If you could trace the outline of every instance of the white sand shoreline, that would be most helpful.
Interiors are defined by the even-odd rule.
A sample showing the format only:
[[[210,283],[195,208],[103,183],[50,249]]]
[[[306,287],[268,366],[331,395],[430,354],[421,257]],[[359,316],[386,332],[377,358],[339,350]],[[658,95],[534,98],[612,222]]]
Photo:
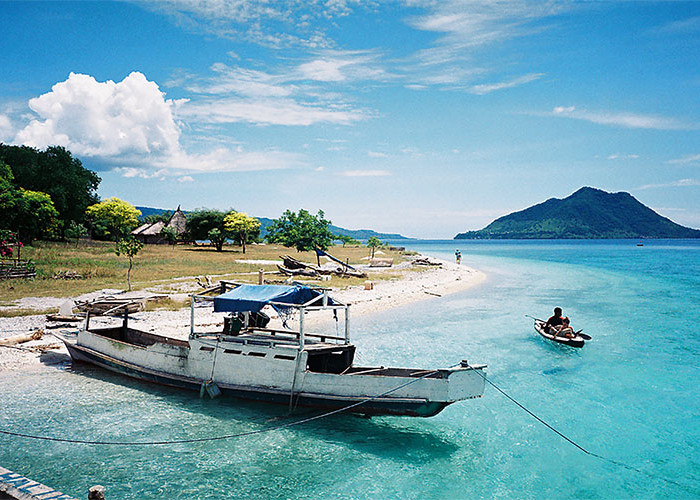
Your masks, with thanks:
[[[439,262],[441,266],[431,266],[419,270],[409,267],[380,268],[370,270],[368,280],[373,282],[373,289],[367,290],[361,285],[333,291],[332,295],[340,301],[351,305],[351,317],[374,314],[422,300],[439,300],[443,296],[464,290],[482,283],[486,277],[484,273],[470,267],[430,257],[431,262]],[[39,369],[46,364],[67,361],[67,352],[64,346],[46,350],[61,343],[51,334],[44,314],[38,315],[4,318],[0,318],[0,338],[43,329],[47,332],[42,339],[25,343],[15,348],[0,347],[0,373],[9,371]],[[178,337],[186,337],[189,327],[189,307],[176,311],[160,310],[136,313],[135,319],[140,329],[155,331]],[[25,307],[30,304],[36,309],[50,309],[67,300],[50,297],[21,299],[16,303]],[[376,279],[382,273],[390,273],[399,277],[386,280]],[[310,322],[311,325],[322,324],[320,320]],[[66,326],[65,330],[75,330],[76,327]],[[95,296],[101,292],[95,292],[90,296]],[[60,332],[60,328],[53,331]]]

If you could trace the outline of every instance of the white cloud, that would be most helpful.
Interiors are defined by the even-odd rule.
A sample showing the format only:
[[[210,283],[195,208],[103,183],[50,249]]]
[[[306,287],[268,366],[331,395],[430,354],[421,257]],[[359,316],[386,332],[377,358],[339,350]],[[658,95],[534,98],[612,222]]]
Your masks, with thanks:
[[[108,157],[128,155],[154,155],[159,156],[176,154],[180,151],[179,141],[180,131],[173,118],[173,109],[177,107],[177,103],[166,99],[155,83],[147,80],[143,73],[133,72],[120,82],[99,82],[89,75],[71,73],[66,81],[55,84],[49,92],[29,101],[29,107],[38,117],[17,133],[14,142],[40,148],[58,144],[64,146],[77,155]]]
[[[186,152],[180,144],[180,129],[175,119],[176,112],[186,101],[167,100],[155,82],[148,81],[142,73],[133,72],[121,82],[98,82],[91,76],[71,73],[68,79],[53,86],[51,91],[29,101],[29,107],[35,114],[28,125],[15,134],[14,142],[40,148],[55,145],[64,146],[77,156],[91,157],[115,168],[116,172],[127,178],[162,179],[171,175],[200,172],[265,170],[287,168],[304,164],[299,155],[274,151],[245,151],[241,145],[235,148],[219,147],[205,154]],[[351,120],[352,112],[319,110],[317,120],[338,121]],[[294,115],[294,108],[276,107],[276,113],[290,112],[292,116],[287,120],[303,122],[304,108]],[[209,105],[216,107],[214,101],[194,106],[188,115],[197,118],[199,112],[206,113]],[[231,109],[224,107],[221,115],[214,114],[213,122],[230,120],[225,116]],[[244,106],[240,114],[244,118],[247,111]],[[263,111],[272,115],[271,106]]]
[[[274,48],[290,46],[324,47],[332,45],[317,21],[331,19],[348,15],[351,11],[351,4],[360,4],[354,0],[310,0],[302,2],[229,0],[225,1],[159,0],[148,0],[139,3],[170,16],[175,23],[188,29],[213,34],[219,37],[238,40],[243,39]]]
[[[494,91],[510,88],[525,84],[536,80],[544,76],[544,73],[532,73],[507,81],[490,84],[481,84],[470,87],[469,91],[474,94],[481,95],[487,94]]]
[[[179,183],[185,183],[194,182],[194,178],[188,175],[189,176],[184,176],[180,177],[177,179]]]
[[[685,164],[689,164],[700,163],[700,154],[696,154],[694,155],[690,155],[686,156],[676,159],[669,160],[665,163],[672,164],[678,164],[682,165]]]
[[[294,92],[294,88],[290,86],[284,86],[285,79],[263,71],[228,66],[222,63],[214,63],[211,68],[216,76],[192,83],[186,84],[185,88],[191,92],[202,94],[214,94],[218,95],[233,94],[250,97],[288,97]]]
[[[641,186],[637,189],[645,190],[654,188],[677,187],[683,187],[700,186],[700,180],[696,179],[683,179],[667,183],[653,184],[649,184]]]
[[[394,77],[378,65],[379,54],[369,51],[334,51],[328,50],[318,54],[314,59],[302,64],[297,68],[299,75],[294,78],[313,80],[319,82],[329,82],[379,80]]]
[[[691,130],[697,127],[674,118],[651,115],[638,114],[625,112],[591,112],[584,110],[580,110],[573,106],[567,107],[557,106],[553,108],[551,115],[586,121],[598,124],[628,128],[652,129],[659,130]]]
[[[299,66],[299,70],[304,77],[313,80],[328,82],[337,82],[345,80],[346,76],[342,73],[341,69],[351,63],[340,60],[315,60]]]
[[[627,159],[639,159],[640,156],[636,154],[624,154],[614,153],[616,154],[612,154],[607,157],[608,160]]]
[[[471,78],[476,74],[486,70],[473,63],[477,53],[481,48],[499,43],[512,38],[527,36],[542,30],[542,20],[560,13],[563,9],[570,8],[569,3],[556,1],[540,2],[525,2],[518,0],[485,1],[481,0],[444,0],[423,4],[416,1],[416,6],[426,6],[426,12],[408,19],[409,26],[419,30],[438,33],[438,37],[432,46],[418,51],[410,58],[406,71],[413,76],[417,84],[441,85],[457,85]],[[495,63],[491,60],[484,65],[488,68],[493,67]],[[491,91],[488,86],[484,86],[483,90]],[[539,21],[538,27],[533,25]],[[481,91],[477,85],[476,91]]]
[[[325,123],[348,124],[369,118],[366,113],[343,106],[327,107],[300,104],[292,99],[242,99],[234,98],[208,99],[194,100],[180,107],[178,117],[202,123],[212,123],[217,124],[243,122],[270,125],[307,126],[318,123]]]
[[[368,156],[372,158],[388,158],[389,155],[380,152],[368,151]]]
[[[10,120],[6,115],[0,114],[0,142],[4,142],[9,140],[14,136],[12,124]]]
[[[118,167],[113,170],[126,178],[137,178],[150,179],[155,178],[163,180],[168,172],[166,169],[159,169],[155,171],[143,168],[129,167]]]
[[[348,177],[373,177],[390,176],[391,172],[384,170],[349,170],[341,173],[340,175]]]

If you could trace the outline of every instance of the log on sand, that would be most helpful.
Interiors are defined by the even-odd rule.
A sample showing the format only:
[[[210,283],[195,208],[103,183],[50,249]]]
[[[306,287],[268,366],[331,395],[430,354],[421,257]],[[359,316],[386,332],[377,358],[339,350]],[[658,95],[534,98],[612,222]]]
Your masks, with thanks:
[[[0,338],[0,346],[13,346],[22,343],[41,339],[44,331],[40,329],[35,331],[8,337]]]

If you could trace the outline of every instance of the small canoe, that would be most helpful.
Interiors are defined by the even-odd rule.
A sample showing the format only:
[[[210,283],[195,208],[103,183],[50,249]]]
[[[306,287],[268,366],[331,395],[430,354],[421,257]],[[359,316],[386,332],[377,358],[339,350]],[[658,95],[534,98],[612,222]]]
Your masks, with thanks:
[[[543,337],[549,340],[566,345],[579,348],[584,346],[585,342],[584,338],[578,335],[577,335],[572,338],[561,336],[555,336],[551,334],[546,332],[544,328],[545,322],[539,321],[535,321],[534,326],[535,331]]]

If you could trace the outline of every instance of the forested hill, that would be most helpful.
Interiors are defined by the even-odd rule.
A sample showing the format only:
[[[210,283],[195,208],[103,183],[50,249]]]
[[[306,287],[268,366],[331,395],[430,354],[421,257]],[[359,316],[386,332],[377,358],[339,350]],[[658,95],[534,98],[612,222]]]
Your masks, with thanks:
[[[610,193],[590,187],[584,187],[564,199],[553,198],[524,210],[501,217],[482,229],[458,234],[455,239],[579,239],[661,238],[700,238],[700,230],[684,227],[658,214],[626,192]]]

